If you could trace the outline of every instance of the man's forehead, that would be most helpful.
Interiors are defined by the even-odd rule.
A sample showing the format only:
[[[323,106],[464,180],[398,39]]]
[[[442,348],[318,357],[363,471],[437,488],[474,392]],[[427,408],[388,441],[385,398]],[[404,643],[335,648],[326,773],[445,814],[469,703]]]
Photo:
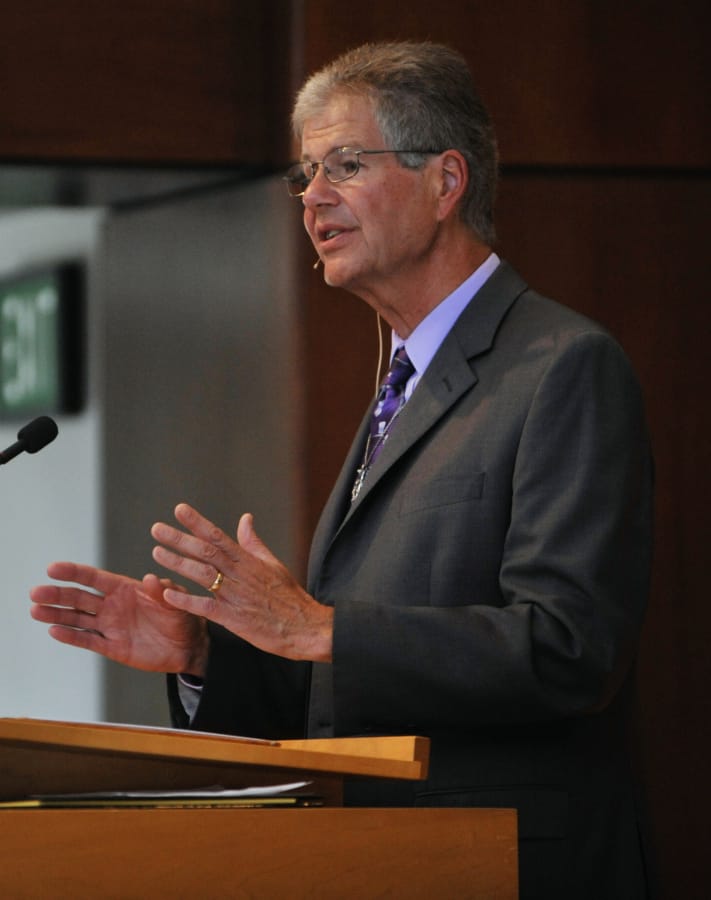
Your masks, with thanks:
[[[301,140],[302,155],[310,156],[344,146],[362,147],[366,145],[374,149],[373,141],[378,142],[378,148],[382,142],[382,137],[369,99],[360,95],[336,94],[313,115],[305,119]]]

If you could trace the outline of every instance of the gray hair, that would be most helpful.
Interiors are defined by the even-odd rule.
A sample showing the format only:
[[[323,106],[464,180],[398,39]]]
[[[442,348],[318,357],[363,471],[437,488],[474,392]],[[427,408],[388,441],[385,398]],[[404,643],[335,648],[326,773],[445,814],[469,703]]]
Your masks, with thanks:
[[[495,237],[493,216],[498,168],[498,156],[495,134],[489,115],[479,96],[464,58],[451,48],[430,42],[389,42],[366,44],[347,52],[308,78],[296,97],[292,115],[292,127],[297,140],[301,139],[305,121],[322,111],[336,93],[349,93],[370,98],[375,118],[384,139],[390,147],[409,147],[440,152],[454,148],[463,154],[469,168],[469,181],[460,205],[459,216],[483,242],[491,244]],[[406,167],[419,168],[427,161],[424,154],[399,154],[400,163]]]

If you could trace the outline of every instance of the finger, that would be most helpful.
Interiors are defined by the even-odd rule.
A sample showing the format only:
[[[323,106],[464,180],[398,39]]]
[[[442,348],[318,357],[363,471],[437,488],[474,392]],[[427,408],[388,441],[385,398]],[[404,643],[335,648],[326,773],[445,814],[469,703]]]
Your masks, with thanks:
[[[214,594],[200,595],[195,595],[183,590],[167,589],[164,593],[164,600],[171,606],[196,616],[214,621],[221,625],[225,623],[221,621],[224,617],[223,605]]]
[[[72,629],[83,629],[96,630],[96,616],[76,609],[56,606],[44,606],[34,605],[30,611],[31,617],[37,621],[54,626],[59,626]]]
[[[37,604],[54,605],[61,605],[61,595],[62,589],[55,585],[42,585],[31,588],[29,595],[32,601]]]
[[[257,534],[253,525],[253,517],[251,513],[246,513],[241,516],[238,524],[237,533],[237,537],[239,545],[252,555],[267,563],[275,563],[279,562]]]
[[[30,597],[34,604],[42,606],[71,608],[94,615],[99,609],[103,598],[96,594],[81,589],[77,587],[62,587],[54,585],[43,585],[31,589]]]
[[[48,630],[51,637],[59,642],[79,648],[106,655],[106,640],[102,635],[97,632],[89,630],[80,630],[59,626],[53,626]]]
[[[155,599],[162,599],[163,593],[166,589],[173,589],[179,591],[183,591],[187,590],[183,586],[176,583],[168,578],[160,578],[152,573],[147,573],[142,580],[143,588],[146,595]]]
[[[238,562],[239,556],[239,546],[221,529],[188,504],[182,503],[175,508],[175,515],[177,520],[196,537],[219,549],[230,559]]]
[[[47,569],[48,576],[59,581],[73,582],[94,589],[103,593],[108,593],[123,582],[130,583],[136,583],[133,579],[87,565],[64,561],[51,563]]]
[[[148,573],[143,576],[142,583],[145,590],[150,596],[155,595],[162,594],[162,590],[169,585],[170,581],[169,579],[161,579],[153,573]]]
[[[153,558],[158,564],[195,583],[206,589],[215,581],[218,571],[222,571],[214,563],[206,562],[183,556],[162,546],[155,546],[152,552]]]
[[[167,523],[154,523],[151,529],[151,535],[162,544],[171,548],[182,556],[204,562],[209,562],[217,568],[227,560],[226,555],[214,544],[175,528]]]

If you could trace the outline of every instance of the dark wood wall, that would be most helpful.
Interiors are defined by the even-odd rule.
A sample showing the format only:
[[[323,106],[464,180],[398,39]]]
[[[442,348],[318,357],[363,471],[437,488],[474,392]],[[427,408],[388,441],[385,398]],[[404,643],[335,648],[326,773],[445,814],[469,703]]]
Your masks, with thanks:
[[[4,0],[0,21],[0,160],[14,161],[120,162],[124,164],[259,165],[281,162],[290,143],[283,122],[288,113],[288,84],[285,75],[291,64],[289,0],[244,3],[233,0],[123,0],[121,4],[87,3],[83,0],[24,0],[13,4]]]
[[[664,897],[702,897],[705,886],[707,759],[711,755],[708,649],[711,615],[703,585],[709,460],[709,420],[702,378],[709,328],[706,232],[711,196],[711,145],[708,114],[707,0],[682,0],[672,6],[659,0],[545,0],[541,2],[458,0],[335,4],[319,0],[278,0],[251,4],[230,0],[165,0],[161,3],[85,4],[80,1],[25,0],[4,12],[0,30],[0,163],[116,161],[129,164],[223,166],[282,165],[290,155],[286,118],[292,91],[304,75],[348,47],[367,40],[407,38],[443,40],[466,54],[497,125],[503,161],[498,213],[499,249],[537,289],[604,322],[627,348],[644,386],[657,463],[657,542],[653,594],[639,657],[642,763],[648,782]],[[324,288],[305,238],[293,284],[302,305],[303,419],[308,451],[297,461],[302,477],[305,544],[373,386],[377,344],[374,313],[346,294]]]

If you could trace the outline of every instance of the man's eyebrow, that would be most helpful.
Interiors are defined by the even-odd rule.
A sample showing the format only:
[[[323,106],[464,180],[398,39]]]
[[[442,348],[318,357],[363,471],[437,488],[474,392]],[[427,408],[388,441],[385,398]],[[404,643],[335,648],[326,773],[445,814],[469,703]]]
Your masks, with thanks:
[[[333,152],[337,150],[345,149],[354,150],[361,150],[365,148],[361,141],[353,141],[351,142],[340,142],[331,147],[322,155],[321,159]],[[311,162],[314,161],[311,155],[307,153],[303,153],[300,158],[300,161],[307,161]]]

